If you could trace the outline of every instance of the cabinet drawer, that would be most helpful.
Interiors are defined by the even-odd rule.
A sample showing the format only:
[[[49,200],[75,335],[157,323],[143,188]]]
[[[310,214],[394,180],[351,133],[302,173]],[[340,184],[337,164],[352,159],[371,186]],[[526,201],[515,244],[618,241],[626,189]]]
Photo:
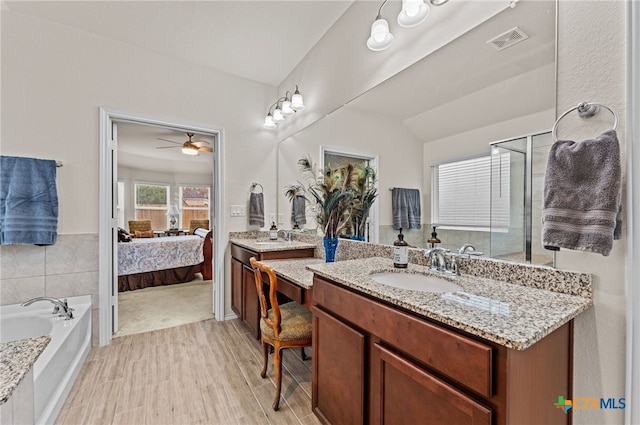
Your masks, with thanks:
[[[245,249],[236,245],[232,244],[231,247],[231,257],[236,259],[245,264],[249,266],[250,264],[249,259],[255,256],[257,260],[259,256],[258,253]]]
[[[321,306],[359,327],[366,329],[386,343],[408,354],[418,361],[435,369],[462,385],[486,397],[491,397],[493,393],[492,383],[493,369],[493,351],[492,347],[454,332],[425,320],[390,307],[357,293],[331,283],[314,276],[314,303]]]
[[[292,283],[284,279],[278,278],[277,283],[277,287],[278,291],[286,296],[292,300],[300,304],[303,304],[303,289],[299,286]]]

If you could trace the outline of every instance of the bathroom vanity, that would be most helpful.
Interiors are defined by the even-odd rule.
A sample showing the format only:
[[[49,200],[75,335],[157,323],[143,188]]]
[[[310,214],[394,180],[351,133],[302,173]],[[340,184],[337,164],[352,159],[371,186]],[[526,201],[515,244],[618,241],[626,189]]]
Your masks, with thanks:
[[[393,268],[389,259],[374,258],[307,267],[316,273],[313,282],[313,411],[325,424],[406,423],[458,424],[568,424],[571,416],[555,406],[559,396],[571,398],[572,354],[572,319],[591,305],[591,299],[489,280],[464,277],[454,278],[463,290],[455,293],[419,293],[384,286],[369,279],[370,273]],[[411,273],[428,273],[426,268],[409,264]]]
[[[286,242],[279,242],[259,241],[255,239],[231,239],[231,307],[256,338],[260,336],[259,322],[260,318],[260,308],[256,290],[254,273],[249,261],[252,256],[260,261],[278,259],[309,258],[313,257],[315,245],[296,241]],[[310,308],[310,295],[305,288],[279,277],[278,282],[278,292],[286,299],[293,300]],[[269,287],[265,282],[265,287]]]

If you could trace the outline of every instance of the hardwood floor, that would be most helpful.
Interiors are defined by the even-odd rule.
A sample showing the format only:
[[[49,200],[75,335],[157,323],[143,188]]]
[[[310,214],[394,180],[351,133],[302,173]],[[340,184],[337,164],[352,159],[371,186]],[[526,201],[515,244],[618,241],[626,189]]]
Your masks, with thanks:
[[[251,337],[239,320],[219,322],[213,319],[166,329],[116,338],[107,346],[93,348],[56,422],[57,425],[78,424],[149,425],[234,424],[320,424],[311,410],[311,358],[301,361],[299,349],[283,351],[282,397],[279,411],[275,412],[271,407],[275,393],[271,355],[267,378],[260,378],[262,356],[259,342]]]

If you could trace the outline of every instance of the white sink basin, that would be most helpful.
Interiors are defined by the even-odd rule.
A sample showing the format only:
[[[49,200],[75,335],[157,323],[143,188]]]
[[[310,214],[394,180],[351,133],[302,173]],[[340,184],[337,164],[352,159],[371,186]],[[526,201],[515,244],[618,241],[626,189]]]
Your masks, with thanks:
[[[444,279],[430,275],[411,273],[382,272],[370,275],[374,281],[390,286],[402,289],[427,292],[436,292],[440,293],[461,291],[463,287]]]

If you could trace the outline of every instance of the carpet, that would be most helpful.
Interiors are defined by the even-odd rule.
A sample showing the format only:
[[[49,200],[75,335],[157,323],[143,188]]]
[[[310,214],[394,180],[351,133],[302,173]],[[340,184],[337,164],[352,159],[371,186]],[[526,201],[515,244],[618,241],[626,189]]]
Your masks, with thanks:
[[[119,327],[118,332],[114,333],[112,337],[118,337],[172,327],[213,318],[212,296],[213,289],[211,280],[203,281],[200,274],[196,274],[196,279],[191,282],[180,284],[147,288],[131,291],[122,292],[118,294],[119,320]]]

